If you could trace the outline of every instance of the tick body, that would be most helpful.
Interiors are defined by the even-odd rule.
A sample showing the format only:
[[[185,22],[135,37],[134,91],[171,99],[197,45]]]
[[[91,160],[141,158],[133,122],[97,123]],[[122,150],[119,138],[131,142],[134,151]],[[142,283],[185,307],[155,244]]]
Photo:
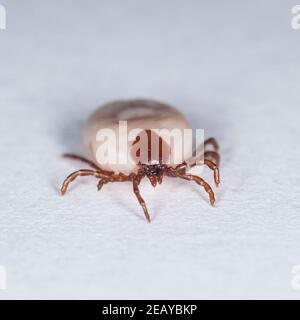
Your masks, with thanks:
[[[72,173],[65,179],[61,188],[61,194],[65,194],[70,183],[79,176],[94,176],[98,181],[97,187],[99,191],[106,183],[127,181],[131,182],[133,191],[143,210],[147,222],[151,221],[145,202],[140,193],[139,186],[142,179],[147,177],[154,188],[155,186],[162,183],[164,176],[175,177],[194,182],[203,187],[208,194],[211,205],[215,202],[214,192],[208,183],[200,177],[186,172],[189,168],[198,164],[196,157],[185,158],[185,152],[179,152],[171,141],[165,138],[164,133],[172,131],[175,127],[179,135],[191,127],[183,115],[173,107],[162,103],[150,100],[129,100],[109,103],[95,111],[86,123],[84,130],[84,142],[91,160],[72,154],[65,154],[64,157],[78,160],[86,164],[91,169],[83,169]],[[218,145],[214,137],[204,141],[203,164],[212,170],[216,186],[220,183]],[[123,140],[124,132],[121,132],[120,123],[126,124],[125,133],[131,132],[131,139]],[[112,152],[105,152],[105,162],[101,156],[104,145],[109,149],[115,147],[118,154]],[[104,132],[113,136],[111,141],[104,141],[100,135]],[[185,139],[185,150],[190,150],[193,142]],[[154,140],[158,148],[154,148]],[[158,134],[156,129],[162,129]],[[211,145],[210,151],[206,148]],[[116,161],[121,159],[124,161]]]

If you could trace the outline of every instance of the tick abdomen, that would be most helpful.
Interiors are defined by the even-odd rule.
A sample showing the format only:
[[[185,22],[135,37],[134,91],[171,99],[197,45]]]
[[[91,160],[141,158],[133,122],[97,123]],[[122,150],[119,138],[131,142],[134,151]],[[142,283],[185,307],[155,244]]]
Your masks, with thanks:
[[[151,100],[122,100],[109,103],[102,106],[93,113],[87,122],[84,129],[84,142],[89,154],[95,162],[105,170],[110,170],[119,173],[129,174],[137,170],[137,160],[133,151],[133,143],[137,138],[140,131],[149,132],[158,129],[166,129],[171,132],[174,128],[181,130],[190,129],[190,125],[182,114],[173,107],[162,103]],[[97,134],[104,129],[110,129],[115,135],[116,139],[117,153],[118,159],[112,159],[107,158],[107,163],[103,163],[99,157],[98,150],[104,142],[97,139]],[[162,159],[169,159],[171,166],[179,163],[185,159],[178,158],[180,154],[174,153],[171,146],[166,141],[163,136],[160,136],[165,147],[164,154],[155,154],[155,150],[149,150],[150,161],[157,161]],[[126,121],[127,129],[127,134],[136,130],[135,137],[131,137],[124,142],[122,133],[120,138],[119,134],[120,129],[119,124],[120,121]],[[125,163],[117,160],[126,158],[129,160]],[[190,141],[190,146],[185,146],[192,149],[192,141]]]

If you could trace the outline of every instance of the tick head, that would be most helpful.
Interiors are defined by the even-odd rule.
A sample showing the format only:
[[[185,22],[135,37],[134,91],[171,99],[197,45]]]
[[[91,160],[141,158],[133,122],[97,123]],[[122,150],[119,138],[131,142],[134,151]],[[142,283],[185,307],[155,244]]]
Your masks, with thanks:
[[[162,164],[140,164],[140,169],[143,175],[147,177],[151,183],[153,187],[156,187],[157,183],[161,184],[163,176],[164,170],[166,169],[166,165]]]

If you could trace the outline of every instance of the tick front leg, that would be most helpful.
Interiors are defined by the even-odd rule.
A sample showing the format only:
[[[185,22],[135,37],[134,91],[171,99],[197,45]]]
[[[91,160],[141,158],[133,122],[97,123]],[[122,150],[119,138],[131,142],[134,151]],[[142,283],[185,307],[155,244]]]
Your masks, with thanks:
[[[98,178],[108,178],[100,172],[99,171],[84,169],[85,170],[80,170],[76,171],[71,174],[65,179],[61,188],[61,193],[63,196],[66,192],[69,184],[77,178],[77,177],[82,176],[94,176]]]
[[[177,176],[183,179],[190,181],[194,181],[199,185],[203,186],[205,190],[209,195],[211,205],[213,206],[215,202],[215,198],[214,193],[212,189],[208,183],[203,179],[197,176],[189,174],[178,174]]]
[[[219,148],[219,146],[217,142],[214,138],[210,138],[204,141],[204,158],[207,159],[207,158],[212,161],[219,167],[220,161],[220,156],[218,152]],[[207,146],[208,146],[210,145],[212,146],[214,150],[207,150]]]
[[[140,191],[138,186],[140,182],[140,180],[136,178],[133,178],[133,190],[137,198],[137,199],[142,207],[144,212],[145,217],[149,223],[151,223],[151,219],[149,214],[144,200],[140,194]]]

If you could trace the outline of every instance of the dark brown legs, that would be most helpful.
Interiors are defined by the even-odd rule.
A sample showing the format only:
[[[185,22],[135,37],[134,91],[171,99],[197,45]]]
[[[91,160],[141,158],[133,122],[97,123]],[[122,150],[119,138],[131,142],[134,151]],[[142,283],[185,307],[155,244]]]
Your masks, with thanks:
[[[214,138],[210,138],[204,141],[204,150],[205,148],[204,157],[204,164],[208,166],[210,169],[214,171],[214,179],[216,186],[218,186],[220,182],[219,166],[220,162],[220,156],[218,152],[219,146],[217,142]],[[208,145],[212,145],[214,149],[214,151],[207,151],[206,149]]]
[[[214,138],[210,138],[204,141],[204,157],[203,164],[209,167],[214,173],[214,177],[215,185],[218,186],[220,182],[219,165],[220,161],[220,157],[218,151],[219,146],[217,142]],[[184,167],[186,168],[195,166],[199,163],[200,165],[202,161],[197,159],[195,156],[194,158],[190,159],[186,165],[184,163],[176,167],[183,169]],[[212,145],[214,149],[214,151],[207,151],[206,149],[208,145]]]
[[[218,186],[220,182],[220,178],[219,169],[217,165],[213,162],[207,159],[204,159],[204,164],[210,168],[212,171],[213,169],[214,175],[214,179],[216,186]]]
[[[109,181],[105,179],[100,179],[97,185],[98,192],[99,191],[102,189],[103,185],[107,183]]]
[[[111,172],[103,170],[96,165],[96,164],[89,160],[79,156],[71,154],[65,154],[64,157],[79,160],[97,170],[84,169],[76,171],[72,173],[65,179],[61,188],[61,193],[63,196],[66,192],[70,183],[80,176],[94,176],[99,179],[97,186],[98,190],[102,190],[101,189],[105,183],[112,182],[132,181],[133,183],[133,190],[144,212],[146,218],[149,223],[151,222],[150,216],[147,209],[145,202],[140,193],[138,185],[139,185],[141,178],[134,174],[129,176],[121,173],[119,174],[115,174]]]
[[[114,182],[118,181],[119,182],[126,181],[130,181],[132,177],[121,174],[117,175],[113,174],[107,175],[103,174],[101,171],[85,169],[81,169],[83,170],[79,170],[72,173],[65,179],[61,188],[61,193],[63,196],[66,192],[69,184],[73,181],[79,176],[95,176],[95,177],[100,179],[97,185],[98,190],[100,190],[103,186],[105,184],[109,182]]]
[[[205,151],[204,154],[204,159],[206,159],[210,160],[216,164],[218,167],[220,163],[220,157],[218,152],[216,151]]]
[[[62,196],[66,193],[69,183],[73,181],[76,177],[81,176],[93,175],[94,176],[100,178],[98,185],[98,190],[100,190],[104,183],[108,182],[107,181],[104,176],[108,176],[112,174],[112,172],[103,170],[97,165],[93,162],[83,157],[77,155],[71,154],[64,154],[63,157],[75,160],[78,160],[86,164],[95,169],[96,170],[88,170],[86,169],[77,171],[69,175],[65,180],[62,185],[61,190]],[[102,184],[100,183],[103,182]]]
[[[195,158],[190,162],[188,164],[184,162],[175,168],[164,165],[164,169],[153,175],[150,175],[146,172],[140,171],[136,174],[134,173],[127,175],[121,173],[117,174],[113,172],[101,169],[98,165],[91,161],[80,156],[69,154],[65,154],[64,157],[78,160],[92,167],[95,170],[85,169],[76,171],[71,174],[65,179],[61,188],[61,195],[65,194],[70,183],[80,176],[93,176],[99,179],[97,186],[99,191],[103,186],[109,182],[113,182],[132,181],[133,187],[133,191],[139,203],[143,209],[146,220],[150,223],[151,221],[145,202],[140,193],[139,186],[141,179],[147,175],[153,186],[162,182],[163,175],[167,175],[173,177],[178,177],[185,180],[193,181],[204,188],[207,193],[208,193],[211,205],[213,206],[215,202],[214,192],[208,183],[200,177],[186,173],[186,169],[198,164]],[[214,150],[204,150],[204,165],[208,166],[214,173],[214,180],[216,185],[220,184],[219,169],[219,165],[220,157],[218,153],[218,144],[214,138],[210,138],[204,142],[205,149],[209,145],[213,146]]]
[[[213,171],[214,175],[214,181],[217,187],[219,185],[220,181],[219,167],[220,157],[218,151],[219,147],[217,141],[213,138],[208,138],[204,143],[204,158],[203,163]],[[188,164],[184,162],[176,167],[174,171],[171,171],[167,174],[174,177],[179,177],[183,179],[191,181],[192,180],[198,184],[204,187],[205,190],[209,195],[211,205],[213,206],[215,201],[214,193],[212,189],[208,183],[200,177],[186,173],[186,168],[196,166],[197,164],[196,158],[193,158]],[[207,151],[206,149],[210,145],[213,147],[214,151]]]
[[[211,205],[213,206],[215,202],[214,192],[213,191],[210,186],[206,181],[199,177],[194,175],[188,174],[178,174],[177,176],[183,179],[190,181],[194,181],[199,185],[203,186],[205,190],[209,195]]]
[[[77,178],[77,177],[82,176],[94,176],[98,178],[102,178],[104,176],[100,172],[95,170],[83,169],[84,170],[79,170],[74,172],[71,174],[65,179],[61,188],[61,193],[63,196],[66,192],[69,184]]]
[[[216,186],[218,186],[220,182],[220,178],[219,169],[217,165],[213,162],[211,160],[205,159],[204,160],[202,163],[203,164],[205,165],[214,172],[214,181]],[[186,168],[191,167],[193,167],[197,165],[198,164],[196,161],[188,165],[186,163],[185,166]],[[202,162],[198,162],[200,163]],[[182,167],[181,169],[183,169]]]

